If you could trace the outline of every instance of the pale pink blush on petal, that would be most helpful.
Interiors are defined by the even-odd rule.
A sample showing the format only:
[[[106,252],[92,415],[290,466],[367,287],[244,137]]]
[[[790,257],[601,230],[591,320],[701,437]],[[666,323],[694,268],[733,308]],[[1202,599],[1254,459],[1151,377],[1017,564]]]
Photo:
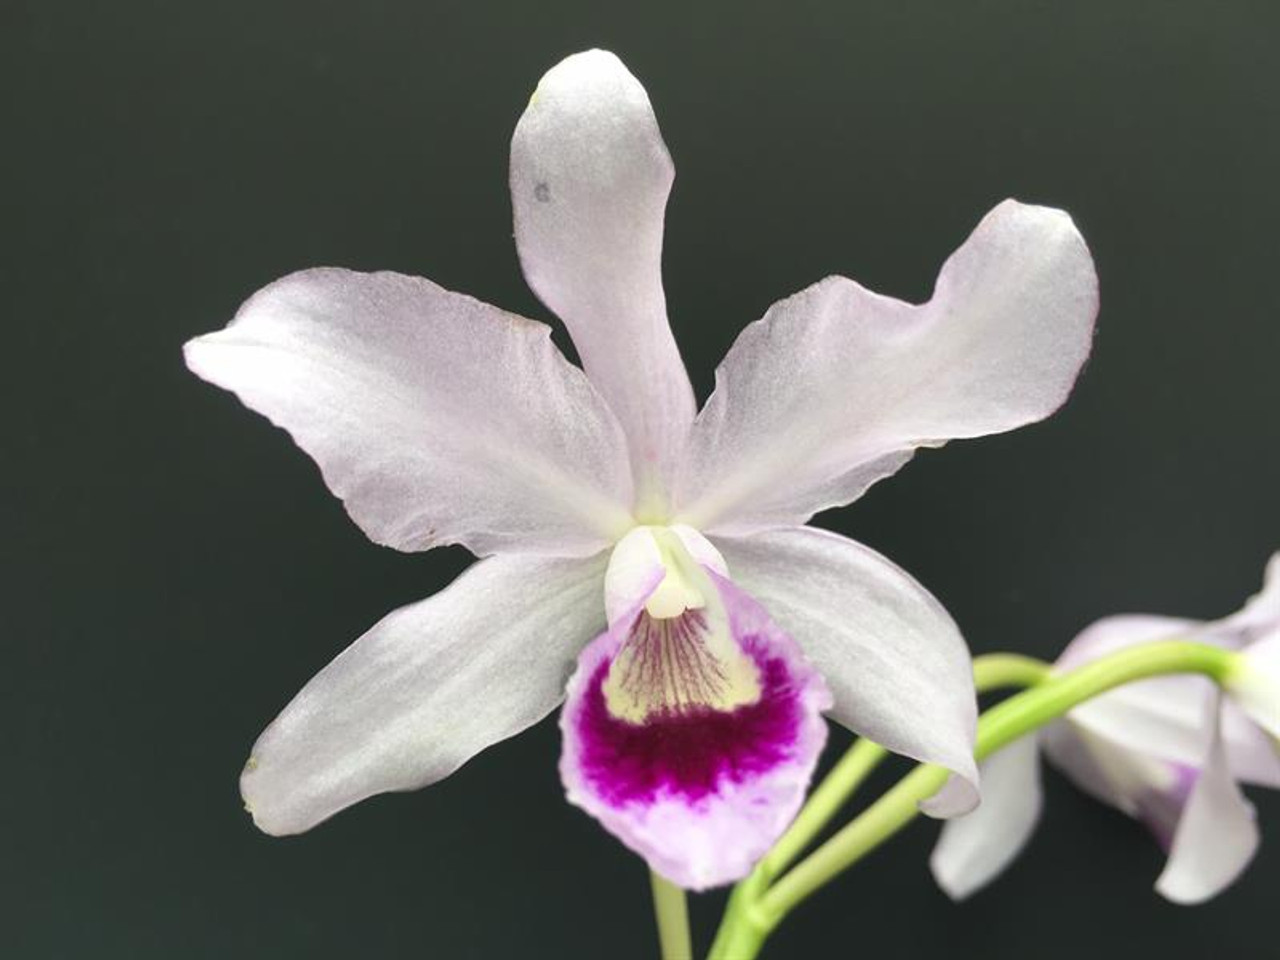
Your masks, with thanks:
[[[319,466],[325,481],[363,531],[375,542],[409,552],[457,542],[480,555],[504,552],[585,557],[602,550],[629,527],[632,489],[625,435],[602,395],[553,345],[550,328],[412,276],[324,268],[297,272],[269,285],[247,301],[227,328],[189,341],[184,350],[187,366],[200,377],[235,393],[243,403],[286,431]]]
[[[1205,738],[1203,726],[1200,733],[1201,755],[1192,763],[1149,754],[1131,747],[1088,725],[1070,719],[1051,725],[1043,736],[1046,752],[1056,767],[1078,787],[1098,800],[1117,809],[1143,824],[1166,853],[1170,851],[1184,811],[1201,773]],[[1206,703],[1217,703],[1218,696],[1210,690],[1207,695],[1199,698],[1196,707],[1203,717]]]
[[[1090,349],[1098,306],[1097,280],[1089,252],[1069,216],[1060,211],[1008,201],[993,209],[942,267],[932,299],[918,306],[876,294],[849,279],[833,276],[773,305],[761,319],[745,328],[716,370],[716,387],[693,425],[675,487],[676,517],[712,536],[737,536],[802,523],[819,510],[852,502],[872,484],[902,468],[915,449],[1009,430],[1047,417],[1065,401]]]
[[[1243,795],[1231,775],[1224,744],[1219,734],[1221,695],[1216,695],[1206,703],[1205,739],[1206,753],[1193,778],[1184,802],[1180,806],[1175,828],[1170,839],[1168,861],[1156,884],[1158,893],[1175,903],[1188,904],[1200,903],[1218,894],[1237,879],[1253,858],[1259,843],[1259,832],[1253,807]]]
[[[642,494],[664,478],[682,445],[696,410],[694,394],[667,319],[661,271],[665,208],[675,172],[644,87],[611,52],[593,50],[569,56],[545,74],[519,121],[511,141],[510,182],[516,244],[524,274],[534,292],[566,325],[589,376],[624,425]]]
[[[946,822],[930,859],[930,868],[940,887],[954,900],[964,899],[990,882],[1010,864],[1026,844],[1039,820],[1042,806],[1042,789],[1037,736],[1029,735],[1010,743],[981,764],[982,802],[974,811]]]
[[[604,691],[605,678],[641,612],[620,620],[586,649],[570,682],[561,721],[563,740],[561,772],[570,801],[584,808],[667,879],[692,890],[732,883],[746,874],[791,821],[802,802],[827,730],[820,713],[831,706],[831,697],[822,678],[756,602],[721,577],[710,574],[728,613],[733,640],[758,668],[761,696],[755,701],[724,712],[707,707],[668,712],[636,724],[611,715]]]
[[[378,793],[416,789],[446,777],[481,750],[528,727],[555,709],[563,697],[564,682],[580,649],[604,626],[601,586],[606,558],[602,555],[582,560],[503,554],[477,562],[441,593],[388,614],[314,677],[259,737],[240,783],[244,800],[261,830],[274,835],[301,833],[354,803]]]
[[[827,531],[807,527],[765,532],[744,538],[713,539],[736,583],[762,603],[782,629],[795,639],[829,684],[836,702],[829,718],[907,758],[947,766],[954,774],[944,789],[921,805],[926,814],[943,818],[970,812],[978,803],[978,774],[973,752],[977,712],[970,655],[958,628],[939,601],[896,565],[869,548]]]

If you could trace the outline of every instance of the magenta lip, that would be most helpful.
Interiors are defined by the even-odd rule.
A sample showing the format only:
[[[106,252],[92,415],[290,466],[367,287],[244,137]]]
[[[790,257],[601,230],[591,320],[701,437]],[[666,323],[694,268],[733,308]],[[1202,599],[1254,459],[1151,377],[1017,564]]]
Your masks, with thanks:
[[[602,689],[612,661],[602,659],[592,674],[574,725],[580,742],[579,763],[583,775],[602,799],[614,807],[651,801],[660,796],[676,796],[694,804],[718,792],[725,785],[748,781],[793,758],[803,718],[800,694],[783,659],[768,653],[760,637],[749,635],[738,640],[759,667],[762,691],[759,701],[727,712],[704,708],[664,712],[636,725],[610,715]]]

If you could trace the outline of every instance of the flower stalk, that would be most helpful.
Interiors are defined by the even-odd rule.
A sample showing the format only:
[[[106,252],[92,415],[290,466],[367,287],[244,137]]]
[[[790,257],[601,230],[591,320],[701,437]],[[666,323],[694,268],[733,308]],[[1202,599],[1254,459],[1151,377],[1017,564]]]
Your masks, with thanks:
[[[685,891],[651,869],[650,876],[652,895],[662,960],[692,960],[692,944]]]
[[[888,755],[888,750],[871,741],[859,738],[848,750],[814,791],[792,824],[756,868],[768,884],[781,875],[816,837],[843,805]],[[998,653],[976,657],[973,664],[976,691],[982,693],[1004,688],[1034,686],[1050,675],[1051,666],[1043,661],[1021,655]]]
[[[986,711],[979,720],[975,754],[980,761],[1009,743],[1057,719],[1085,701],[1121,685],[1159,675],[1189,673],[1203,674],[1220,685],[1230,678],[1236,656],[1233,652],[1204,644],[1172,640],[1127,648],[1062,675],[1052,675],[1047,665],[1023,656],[999,655],[975,660],[975,681],[979,689],[1035,684]],[[919,815],[919,804],[942,788],[949,774],[945,768],[923,763],[830,839],[773,884],[767,868],[758,870],[734,891],[710,956],[712,960],[750,960],[756,956],[770,932],[804,899],[887,840]],[[796,822],[805,821],[807,831],[831,808],[837,788],[824,792],[825,783],[813,795],[822,798],[821,811],[810,813],[807,806]],[[842,784],[858,782],[848,771],[860,771],[860,764],[842,761],[833,773],[842,772]],[[764,863],[775,865],[793,858],[796,852],[789,846],[775,861],[773,853]],[[875,752],[859,743],[849,751],[869,760]]]

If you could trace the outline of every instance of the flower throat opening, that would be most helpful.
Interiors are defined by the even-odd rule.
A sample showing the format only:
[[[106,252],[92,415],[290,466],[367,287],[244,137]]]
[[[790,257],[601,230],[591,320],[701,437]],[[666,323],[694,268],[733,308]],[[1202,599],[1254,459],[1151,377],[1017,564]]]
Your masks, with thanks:
[[[645,533],[652,536],[665,574],[636,615],[602,685],[608,712],[617,719],[633,723],[706,711],[727,712],[758,701],[761,694],[759,667],[733,636],[729,619],[714,579],[690,554],[678,536],[661,527]]]

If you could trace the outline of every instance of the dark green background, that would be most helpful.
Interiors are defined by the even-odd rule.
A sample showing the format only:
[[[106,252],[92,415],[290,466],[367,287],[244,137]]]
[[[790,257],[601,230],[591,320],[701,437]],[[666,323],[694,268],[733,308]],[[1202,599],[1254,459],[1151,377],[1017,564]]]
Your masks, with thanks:
[[[624,4],[538,2],[4,3],[0,7],[0,313],[4,334],[3,790],[0,794],[0,953],[7,957],[651,957],[653,948],[643,866],[560,795],[553,722],[486,752],[446,782],[422,793],[373,799],[300,839],[261,837],[240,809],[236,775],[257,732],[313,672],[386,611],[436,591],[468,563],[460,548],[407,557],[368,544],[285,436],[182,369],[180,343],[224,323],[252,290],[287,271],[319,263],[414,272],[533,317],[546,318],[517,271],[505,182],[509,134],[541,72],[587,45],[614,48],[649,88],[677,165],[665,261],[673,324],[700,393],[736,332],[780,297],[835,271],[902,298],[926,298],[939,264],[992,204],[1009,195],[1068,208],[1094,248],[1104,299],[1095,354],[1066,410],[1033,429],[929,452],[853,507],[818,519],[881,550],[911,570],[950,607],[976,650],[1011,649],[1049,656],[1098,615],[1131,610],[1210,617],[1230,612],[1258,585],[1266,556],[1280,545],[1276,286],[1280,137],[1277,6],[1259,2]],[[937,827],[921,823],[799,911],[774,940],[772,956],[1263,957],[1274,944],[1280,865],[1280,802],[1258,795],[1267,843],[1247,877],[1216,902],[1193,911],[1164,904],[1150,890],[1162,858],[1142,829],[1052,779],[1044,829],[1007,877],[969,903],[955,907],[933,887],[924,862]],[[713,895],[693,906],[704,935],[719,910]]]

